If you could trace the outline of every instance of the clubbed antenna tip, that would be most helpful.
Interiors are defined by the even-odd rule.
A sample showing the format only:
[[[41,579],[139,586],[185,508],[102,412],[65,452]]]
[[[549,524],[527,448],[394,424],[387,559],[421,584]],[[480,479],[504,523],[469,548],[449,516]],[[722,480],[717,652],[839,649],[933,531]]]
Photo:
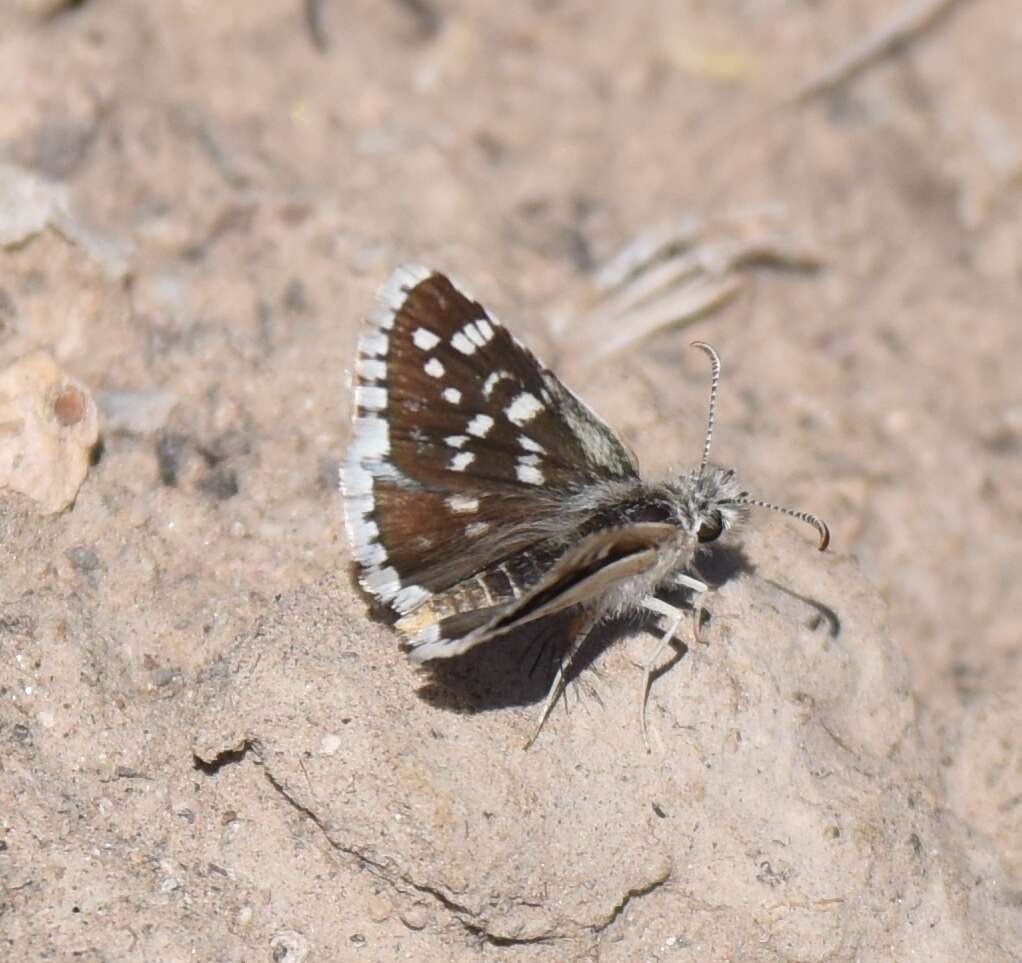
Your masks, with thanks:
[[[750,498],[740,498],[733,499],[730,504],[755,506],[778,512],[800,520],[814,527],[818,533],[820,538],[818,550],[822,552],[829,546],[830,534],[827,524],[812,513],[797,511],[770,503]]]

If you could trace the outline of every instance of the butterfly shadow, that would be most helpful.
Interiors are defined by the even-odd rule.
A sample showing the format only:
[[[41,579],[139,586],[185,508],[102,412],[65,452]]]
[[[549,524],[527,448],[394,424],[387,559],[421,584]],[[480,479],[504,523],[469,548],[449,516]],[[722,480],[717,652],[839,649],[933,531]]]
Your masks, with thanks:
[[[485,642],[458,657],[430,662],[423,668],[427,675],[424,685],[417,692],[418,696],[434,707],[463,714],[472,714],[535,704],[546,696],[557,662],[567,642],[574,612],[569,610],[524,626],[518,630]],[[587,657],[591,639],[585,644],[576,664]]]
[[[457,657],[428,663],[424,670],[429,674],[416,695],[434,707],[463,714],[473,714],[542,703],[546,696],[568,642],[575,611],[570,609],[484,643]],[[604,620],[592,631],[573,661],[566,680],[570,684],[594,665],[605,651],[624,638],[645,632],[656,639],[660,634],[659,622],[654,614],[643,610],[636,614]],[[736,576],[754,570],[748,558],[739,547],[719,546],[699,559],[699,576],[717,588]],[[687,589],[670,587],[659,592],[659,597],[682,610],[692,608],[692,593]],[[654,679],[668,670],[689,650],[685,642],[675,641],[674,646],[677,654],[656,670]],[[587,685],[598,700],[598,690]],[[703,621],[710,616],[704,610]]]
[[[826,622],[831,638],[837,638],[841,632],[841,621],[834,609],[816,599],[792,589],[775,579],[763,575],[742,549],[734,546],[720,546],[715,551],[699,557],[698,575],[712,589],[719,588],[736,576],[744,574],[758,574],[761,580],[778,591],[799,601],[814,613],[809,620],[810,627],[814,628]],[[712,600],[707,600],[707,611],[702,612],[702,624],[711,617]],[[670,593],[663,593],[663,597],[672,604],[677,604],[676,596]]]

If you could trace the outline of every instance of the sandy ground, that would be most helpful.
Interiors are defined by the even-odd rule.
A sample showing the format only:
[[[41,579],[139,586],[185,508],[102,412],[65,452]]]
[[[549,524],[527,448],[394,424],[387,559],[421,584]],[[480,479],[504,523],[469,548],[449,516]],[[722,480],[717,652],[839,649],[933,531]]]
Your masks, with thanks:
[[[13,960],[717,960],[1022,960],[1022,703],[1019,574],[1022,510],[1022,32],[1014,0],[965,0],[905,48],[808,103],[773,109],[897,6],[892,0],[607,3],[265,2],[246,5],[92,0],[68,6],[26,0],[0,8],[0,158],[9,186],[35,174],[48,213],[36,228],[12,233],[13,195],[0,199],[0,368],[41,349],[59,365],[55,419],[52,478],[12,461],[0,502],[0,955]],[[815,554],[811,532],[768,514],[706,565],[717,578],[705,639],[656,679],[650,709],[655,751],[645,754],[634,713],[639,660],[652,638],[629,628],[603,640],[533,750],[521,752],[546,683],[505,652],[481,653],[426,692],[386,626],[370,620],[350,580],[334,481],[348,433],[350,364],[360,318],[393,265],[410,258],[453,272],[619,429],[654,476],[697,460],[705,410],[706,359],[685,347],[694,336],[714,343],[725,361],[715,452],[758,496],[820,513],[834,530],[831,552]],[[823,261],[817,271],[749,267],[738,297],[683,330],[661,331],[611,362],[588,364],[596,329],[565,326],[592,293],[592,268],[650,226],[684,215],[739,220],[764,209]],[[72,508],[49,511],[83,451],[94,415],[100,435]]]

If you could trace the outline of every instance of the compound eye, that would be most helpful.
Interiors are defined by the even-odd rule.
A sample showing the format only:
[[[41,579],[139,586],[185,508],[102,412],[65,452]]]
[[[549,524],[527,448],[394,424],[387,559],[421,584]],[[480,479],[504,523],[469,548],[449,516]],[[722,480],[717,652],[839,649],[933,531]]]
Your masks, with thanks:
[[[723,532],[723,517],[719,511],[712,511],[701,524],[697,534],[698,541],[701,543],[708,543],[717,540]]]

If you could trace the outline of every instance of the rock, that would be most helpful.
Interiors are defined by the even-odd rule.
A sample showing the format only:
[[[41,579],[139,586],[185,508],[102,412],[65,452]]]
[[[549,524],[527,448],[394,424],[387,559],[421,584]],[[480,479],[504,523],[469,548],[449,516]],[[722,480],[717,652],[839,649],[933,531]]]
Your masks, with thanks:
[[[523,750],[548,678],[534,679],[512,642],[482,647],[446,676],[451,695],[421,689],[388,630],[367,620],[343,576],[287,597],[230,656],[229,687],[214,673],[197,688],[196,757],[216,760],[246,740],[259,742],[261,765],[282,802],[398,895],[396,916],[406,929],[424,935],[455,923],[495,944],[573,944],[573,959],[589,953],[611,963],[651,958],[651,939],[666,948],[714,947],[713,959],[845,959],[857,954],[863,959],[1004,959],[998,946],[1020,945],[1017,909],[998,901],[1008,882],[992,863],[981,866],[974,847],[941,805],[940,767],[922,737],[904,663],[883,622],[883,603],[850,559],[812,552],[794,532],[748,533],[744,545],[753,566],[736,566],[708,601],[703,641],[654,680],[647,712],[656,750],[645,752],[638,724],[639,675],[632,662],[653,644],[629,631],[599,657],[600,699],[585,694],[597,675],[585,668],[531,750]],[[311,753],[310,719],[349,719],[342,754]],[[342,661],[335,647],[340,638],[361,657]],[[330,884],[341,891],[359,884],[342,876]]]
[[[80,246],[101,265],[110,279],[119,280],[127,276],[131,245],[120,240],[100,235],[82,223],[73,212],[67,189],[62,183],[43,178],[13,165],[0,164],[0,247],[18,247],[50,227],[69,241]]]
[[[89,468],[90,453],[98,438],[98,418],[96,406],[87,388],[69,376],[42,350],[17,360],[0,373],[0,486],[21,493],[36,502],[42,512],[50,514],[62,511],[72,504]]]

